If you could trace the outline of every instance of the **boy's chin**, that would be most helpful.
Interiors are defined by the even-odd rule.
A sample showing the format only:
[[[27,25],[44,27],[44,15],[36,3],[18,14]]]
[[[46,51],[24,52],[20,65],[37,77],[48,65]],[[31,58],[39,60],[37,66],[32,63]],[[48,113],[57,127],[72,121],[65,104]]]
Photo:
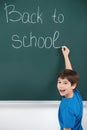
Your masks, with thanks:
[[[65,96],[65,94],[64,93],[60,93],[61,96]]]

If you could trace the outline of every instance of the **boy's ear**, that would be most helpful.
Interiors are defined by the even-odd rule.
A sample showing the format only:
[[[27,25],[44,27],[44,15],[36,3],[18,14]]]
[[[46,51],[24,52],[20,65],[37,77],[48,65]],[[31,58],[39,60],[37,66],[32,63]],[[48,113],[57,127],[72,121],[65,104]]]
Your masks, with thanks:
[[[72,87],[73,91],[75,89],[77,85],[75,84],[73,84]]]

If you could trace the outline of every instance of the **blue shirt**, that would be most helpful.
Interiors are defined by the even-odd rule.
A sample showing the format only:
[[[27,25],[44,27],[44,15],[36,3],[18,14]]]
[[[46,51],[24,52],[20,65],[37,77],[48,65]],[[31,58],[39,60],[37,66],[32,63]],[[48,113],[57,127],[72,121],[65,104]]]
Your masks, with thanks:
[[[71,130],[83,130],[82,126],[81,125],[82,118],[83,112],[83,108],[82,99],[78,90],[76,88],[74,91],[73,97],[69,98],[66,98],[62,97],[62,100],[60,104],[59,109],[58,116],[61,129],[59,130],[63,130],[65,128],[71,128]]]

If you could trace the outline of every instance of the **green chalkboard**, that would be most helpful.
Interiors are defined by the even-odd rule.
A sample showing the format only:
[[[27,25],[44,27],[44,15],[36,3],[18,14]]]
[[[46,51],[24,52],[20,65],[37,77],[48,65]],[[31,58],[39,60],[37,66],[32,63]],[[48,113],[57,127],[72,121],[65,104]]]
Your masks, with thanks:
[[[77,1],[69,0],[0,0],[0,100],[60,100],[60,96],[57,90],[56,84],[57,82],[57,76],[59,72],[65,68],[63,56],[61,52],[61,46],[64,45],[68,46],[71,50],[70,57],[71,62],[74,69],[77,70],[80,75],[80,82],[78,88],[80,89],[83,99],[83,100],[87,100],[87,88],[86,84],[87,78],[86,80],[87,74],[87,62],[86,58],[87,52],[87,0],[75,0]]]

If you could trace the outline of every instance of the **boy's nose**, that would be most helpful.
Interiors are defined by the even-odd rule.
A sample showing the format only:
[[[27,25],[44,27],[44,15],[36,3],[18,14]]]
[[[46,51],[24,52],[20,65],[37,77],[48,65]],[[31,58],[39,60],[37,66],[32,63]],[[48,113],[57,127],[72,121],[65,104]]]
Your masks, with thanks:
[[[63,84],[62,84],[58,87],[63,88]]]

